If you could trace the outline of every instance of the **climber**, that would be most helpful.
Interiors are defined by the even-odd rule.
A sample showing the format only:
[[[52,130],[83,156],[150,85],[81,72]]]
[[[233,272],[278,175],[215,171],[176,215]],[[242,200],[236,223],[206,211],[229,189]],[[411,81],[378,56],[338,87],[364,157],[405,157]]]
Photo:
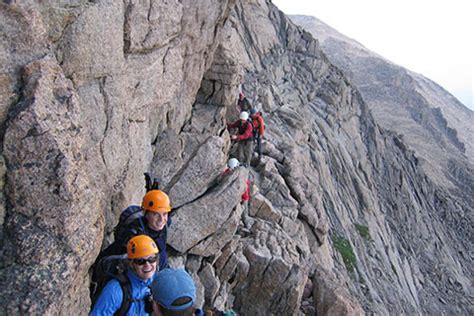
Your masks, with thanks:
[[[246,230],[248,233],[253,223],[253,219],[250,218],[248,213],[249,213],[248,209],[249,207],[248,203],[250,199],[250,188],[251,182],[249,177],[246,182],[246,188],[244,192],[241,197],[242,217],[242,221]],[[218,182],[222,181],[223,177],[227,176],[236,170],[240,165],[239,161],[235,158],[230,158],[227,164],[227,167],[220,176]]]
[[[229,174],[234,171],[240,166],[240,162],[236,158],[232,158],[228,160],[227,167],[222,174],[222,176]],[[244,202],[249,201],[250,197],[250,181],[251,180],[247,179],[246,188],[245,192],[242,195],[242,202]]]
[[[238,141],[238,149],[237,154],[239,161],[242,161],[247,168],[250,164],[253,152],[253,126],[251,121],[249,118],[248,112],[242,111],[239,116],[239,120],[226,125],[228,129],[238,128],[238,133],[234,135],[231,135],[231,140]]]
[[[235,312],[231,311],[227,311],[223,312],[216,309],[208,310],[204,311],[195,307],[196,299],[196,287],[193,279],[186,270],[182,269],[165,269],[159,272],[150,287],[153,301],[152,306],[155,315],[170,316],[178,315],[183,316],[201,315],[202,316],[236,316]]]
[[[259,160],[261,159],[262,153],[261,142],[263,138],[265,127],[263,118],[260,112],[254,107],[250,110],[250,114],[253,124],[253,136],[256,143],[258,156]]]
[[[157,274],[150,287],[153,300],[153,310],[156,315],[204,315],[201,310],[195,310],[194,306],[196,299],[196,290],[194,282],[191,276],[183,269],[164,269]]]
[[[133,236],[142,234],[150,236],[158,246],[160,252],[159,259],[159,270],[163,269],[168,266],[167,253],[166,248],[167,230],[171,223],[171,219],[168,215],[171,210],[170,200],[167,194],[160,190],[156,189],[152,189],[145,194],[142,201],[141,207],[134,205],[128,207],[122,213],[121,218],[128,212],[130,212],[130,223],[123,223],[121,219],[119,223],[114,229],[115,233],[115,241],[100,254],[96,261],[96,263],[101,259],[108,256],[122,254],[126,252],[127,241]],[[93,276],[93,280],[99,276]]]
[[[247,112],[251,109],[251,105],[249,101],[245,95],[243,91],[241,91],[240,93],[239,91],[239,96],[238,103],[237,101],[239,111],[247,111]]]
[[[126,271],[113,276],[108,282],[102,290],[91,312],[90,316],[101,315],[149,315],[150,309],[146,304],[151,300],[151,295],[149,287],[152,282],[156,277],[158,248],[154,241],[148,236],[144,235],[139,235],[130,239],[127,245],[127,262]]]

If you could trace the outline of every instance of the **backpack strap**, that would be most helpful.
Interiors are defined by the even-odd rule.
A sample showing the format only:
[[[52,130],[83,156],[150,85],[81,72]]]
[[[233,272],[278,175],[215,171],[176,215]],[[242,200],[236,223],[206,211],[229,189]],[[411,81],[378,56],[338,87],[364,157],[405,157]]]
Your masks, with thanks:
[[[130,280],[129,279],[126,275],[122,274],[116,277],[117,281],[118,280],[122,290],[123,296],[122,302],[120,307],[114,314],[114,316],[125,316],[129,310],[132,301],[131,284]]]
[[[143,299],[134,299],[132,296],[132,292],[131,283],[127,275],[123,274],[120,274],[114,278],[116,278],[120,285],[122,290],[123,296],[122,302],[120,307],[114,314],[114,316],[125,316],[128,312],[130,308],[132,302],[136,302],[145,301],[145,308],[146,312],[150,314],[152,313],[151,300],[152,300],[150,295],[145,296]]]
[[[255,139],[257,134],[257,127],[254,125],[252,117],[251,119],[250,117],[247,121],[247,123],[251,125],[252,129],[252,139]]]
[[[140,225],[140,229],[141,227],[142,231],[140,231],[146,235],[148,235],[148,229],[147,231],[146,226],[144,222],[143,223],[143,219],[146,217],[144,216],[138,218],[138,222]]]

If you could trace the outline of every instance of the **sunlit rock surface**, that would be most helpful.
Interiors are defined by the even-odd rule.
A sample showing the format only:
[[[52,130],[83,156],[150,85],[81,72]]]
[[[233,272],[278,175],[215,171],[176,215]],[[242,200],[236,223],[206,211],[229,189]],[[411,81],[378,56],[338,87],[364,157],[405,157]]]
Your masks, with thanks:
[[[333,66],[311,35],[296,26],[267,0],[211,1],[152,1],[130,1],[16,2],[0,4],[0,61],[0,112],[4,163],[0,165],[2,179],[0,295],[3,314],[86,315],[89,311],[89,270],[101,248],[108,244],[120,211],[129,204],[139,204],[144,193],[143,172],[150,171],[169,195],[175,211],[169,237],[170,264],[185,266],[197,282],[199,306],[232,309],[243,315],[386,314],[396,311],[402,314],[472,314],[472,267],[470,255],[472,228],[472,199],[426,173],[406,139],[374,121],[368,104],[346,74]],[[267,125],[262,160],[222,178],[222,174],[232,145],[225,123],[237,119],[237,92],[240,83],[249,99],[262,111]],[[453,169],[468,187],[473,171],[452,163]],[[252,181],[250,203],[240,203],[248,177]]]

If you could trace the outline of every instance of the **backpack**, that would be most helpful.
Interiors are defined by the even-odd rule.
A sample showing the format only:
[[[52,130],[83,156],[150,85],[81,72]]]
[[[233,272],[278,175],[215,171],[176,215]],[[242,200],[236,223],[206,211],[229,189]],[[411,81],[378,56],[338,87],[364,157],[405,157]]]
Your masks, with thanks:
[[[259,136],[259,132],[261,121],[257,119],[256,122],[258,122],[258,124],[253,124],[253,119],[250,120],[252,120],[253,132],[253,137],[255,141]],[[263,122],[262,112],[257,112],[257,114],[260,114],[260,117]],[[265,125],[263,125],[264,127],[265,129]]]
[[[256,138],[255,137],[256,129],[253,123],[253,121],[251,117],[250,116],[247,120],[248,124],[249,122],[252,128],[252,139]]]
[[[92,283],[91,288],[91,299],[92,303],[91,306],[94,306],[102,291],[106,284],[112,279],[116,279],[119,283],[123,293],[123,298],[121,306],[114,315],[124,315],[128,312],[132,300],[131,297],[131,284],[126,274],[127,270],[125,260],[127,255],[111,255],[103,258],[98,262],[93,273],[97,273],[95,282]]]
[[[137,219],[139,218],[143,218],[143,212],[140,206],[136,205],[129,205],[125,210],[124,209],[120,215],[118,224],[114,227],[113,231],[114,235],[114,240],[121,240],[123,236],[128,229],[131,223]]]

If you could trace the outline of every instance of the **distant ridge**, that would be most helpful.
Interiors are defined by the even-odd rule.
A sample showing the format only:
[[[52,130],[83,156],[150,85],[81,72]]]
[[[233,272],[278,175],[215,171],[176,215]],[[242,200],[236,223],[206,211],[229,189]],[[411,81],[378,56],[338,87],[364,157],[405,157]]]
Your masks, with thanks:
[[[312,34],[319,42],[328,59],[345,73],[357,87],[373,113],[378,123],[383,127],[401,134],[423,163],[424,168],[431,177],[436,179],[436,182],[450,187],[459,180],[452,178],[449,165],[455,164],[464,170],[464,174],[468,174],[474,163],[474,113],[466,107],[452,95],[436,83],[420,74],[408,70],[371,51],[355,40],[344,35],[315,17],[302,15],[291,15],[290,19]],[[466,183],[467,189],[473,190],[472,186]]]

